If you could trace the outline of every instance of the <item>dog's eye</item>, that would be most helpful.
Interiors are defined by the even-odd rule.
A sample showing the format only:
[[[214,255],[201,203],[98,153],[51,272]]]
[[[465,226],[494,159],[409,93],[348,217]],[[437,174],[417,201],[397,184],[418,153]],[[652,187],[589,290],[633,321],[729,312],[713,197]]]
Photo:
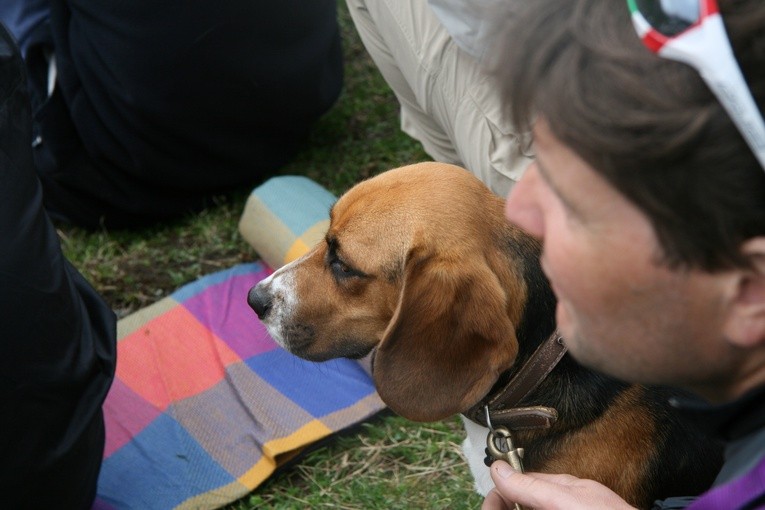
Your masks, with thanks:
[[[353,271],[350,267],[339,259],[334,259],[336,260],[331,261],[330,265],[332,269],[335,273],[338,273],[346,275],[350,275]]]
[[[336,258],[330,261],[330,267],[335,276],[340,278],[356,276],[362,276],[364,274],[354,269],[339,259]]]

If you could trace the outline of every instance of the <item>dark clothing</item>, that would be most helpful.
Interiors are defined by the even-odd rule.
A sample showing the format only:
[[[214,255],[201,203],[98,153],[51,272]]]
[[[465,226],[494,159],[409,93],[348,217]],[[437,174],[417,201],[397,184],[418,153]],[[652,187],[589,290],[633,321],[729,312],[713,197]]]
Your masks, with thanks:
[[[717,486],[703,495],[693,504],[689,506],[689,510],[718,510],[722,508],[736,510],[760,510],[765,509],[765,458],[763,458],[754,468],[740,477],[725,484]]]
[[[3,508],[46,508],[86,509],[92,505],[104,447],[104,425],[101,407],[113,378],[116,353],[116,320],[112,312],[78,272],[64,259],[57,234],[43,208],[41,186],[35,173],[31,151],[32,123],[23,64],[18,50],[4,26],[0,24],[0,237],[0,417],[0,491]]]
[[[21,48],[22,56],[26,55],[29,37],[37,29],[40,24],[47,22],[49,10],[48,4],[49,0],[3,0],[0,4],[0,22],[4,23],[6,27],[15,37],[18,45]]]
[[[736,400],[725,404],[711,406],[695,401],[677,401],[673,403],[686,417],[693,420],[705,432],[728,442],[738,441],[765,429],[765,385],[752,390]],[[759,455],[765,455],[765,451],[761,451]]]
[[[32,35],[26,58],[35,82],[35,160],[44,186],[46,203],[53,212],[85,226],[110,225],[119,227],[144,224],[200,208],[206,197],[238,187],[250,187],[288,162],[303,142],[313,124],[337,100],[342,82],[342,58],[335,0],[281,0],[277,1],[141,0],[51,0],[50,23]],[[58,76],[55,93],[46,101],[47,56],[53,50]]]
[[[753,510],[765,508],[765,385],[751,391],[735,401],[721,405],[713,406],[701,404],[695,401],[681,401],[675,402],[676,407],[708,434],[726,441],[725,462],[711,490],[698,498],[695,502],[685,501],[686,504],[657,506],[657,508],[682,508],[687,505],[689,509],[707,510],[721,508],[728,510]]]
[[[713,490],[698,499],[690,508],[706,509],[719,508],[723,501],[726,508],[741,510],[765,508],[765,419],[765,385],[751,391],[734,402],[705,408],[701,406],[685,406],[685,412],[694,417],[696,422],[706,427],[712,433],[726,441],[725,462],[714,484],[717,491]],[[758,483],[735,483],[745,477]]]

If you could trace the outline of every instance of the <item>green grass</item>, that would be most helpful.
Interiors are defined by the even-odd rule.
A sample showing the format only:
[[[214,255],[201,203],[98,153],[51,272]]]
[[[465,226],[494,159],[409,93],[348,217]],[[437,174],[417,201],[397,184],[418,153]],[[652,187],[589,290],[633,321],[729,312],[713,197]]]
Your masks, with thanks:
[[[472,480],[457,447],[464,434],[457,418],[440,423],[418,424],[391,415],[377,419],[312,451],[244,498],[230,505],[227,510],[263,508],[288,509],[318,508],[363,509],[479,508],[481,499],[472,491]],[[170,223],[138,231],[107,231],[89,232],[74,228],[59,229],[65,254],[122,317],[165,296],[177,288],[205,274],[258,258],[255,252],[239,235],[237,225],[249,188],[219,198],[201,213]],[[306,175],[338,195],[357,182],[390,168],[428,158],[420,146],[399,130],[398,104],[360,42],[342,0],[338,2],[346,62],[344,89],[336,105],[317,125],[303,151],[279,173]]]
[[[472,509],[480,507],[481,499],[472,490],[472,482],[458,446],[462,436],[461,422],[456,420],[427,424],[415,424],[399,417],[389,416],[363,424],[358,432],[337,438],[328,446],[319,448],[283,473],[279,474],[249,496],[229,506],[227,510],[246,510],[262,508],[289,509],[323,508],[344,509]]]

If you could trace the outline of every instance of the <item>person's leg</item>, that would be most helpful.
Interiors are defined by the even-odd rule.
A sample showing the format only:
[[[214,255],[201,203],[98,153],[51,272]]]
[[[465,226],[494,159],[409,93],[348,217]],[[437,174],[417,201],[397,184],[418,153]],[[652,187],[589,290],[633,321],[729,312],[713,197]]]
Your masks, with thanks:
[[[39,139],[35,149],[36,166],[43,182],[47,207],[59,217],[84,226],[131,227],[185,214],[203,207],[212,196],[250,187],[276,172],[296,155],[316,122],[333,104],[341,91],[343,63],[335,0],[282,0],[275,2],[184,0],[151,1],[51,0],[50,26],[57,70],[56,88],[50,98],[34,110]]]
[[[35,172],[31,150],[32,122],[23,61],[10,33],[0,24],[0,183],[0,307],[3,314],[0,323],[0,398],[4,410],[0,413],[0,490],[5,508],[58,508],[89,509],[93,501],[104,447],[104,426],[101,406],[113,378],[116,352],[115,315],[63,255],[57,233],[43,209],[41,187]]]
[[[416,51],[417,44],[412,41],[408,44],[399,44],[403,40],[411,39],[409,34],[416,33],[420,40],[428,39],[431,46],[443,46],[448,43],[448,35],[439,31],[437,26],[415,27],[415,20],[420,18],[424,2],[398,2],[395,13],[390,10],[387,2],[379,1],[368,2],[364,0],[347,0],[349,11],[362,41],[381,74],[393,91],[400,103],[402,129],[408,134],[422,143],[426,152],[437,161],[460,164],[461,160],[455,150],[450,138],[441,126],[426,109],[424,104],[414,89],[417,85],[416,73],[428,73],[419,66],[420,58]],[[413,23],[405,29],[399,25],[399,16],[409,20]]]
[[[402,129],[411,136],[420,141],[428,154],[436,160],[463,165],[474,173],[496,193],[504,196],[513,182],[519,178],[528,161],[521,153],[519,141],[500,105],[498,90],[492,85],[490,76],[474,59],[459,49],[424,0],[405,2],[382,0],[371,2],[364,0],[347,0],[350,12],[365,46],[401,104]]]

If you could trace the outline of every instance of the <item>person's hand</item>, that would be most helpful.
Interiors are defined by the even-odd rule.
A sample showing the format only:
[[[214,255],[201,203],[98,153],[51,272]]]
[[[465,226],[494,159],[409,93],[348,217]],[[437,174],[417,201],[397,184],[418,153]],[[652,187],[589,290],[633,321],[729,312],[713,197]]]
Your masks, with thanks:
[[[590,480],[580,479],[570,475],[558,475],[535,473],[518,473],[503,461],[495,461],[491,467],[491,476],[496,486],[487,496],[482,506],[482,510],[512,510],[514,501],[528,509],[545,510],[608,509],[606,510],[634,509],[615,493],[600,483]]]

